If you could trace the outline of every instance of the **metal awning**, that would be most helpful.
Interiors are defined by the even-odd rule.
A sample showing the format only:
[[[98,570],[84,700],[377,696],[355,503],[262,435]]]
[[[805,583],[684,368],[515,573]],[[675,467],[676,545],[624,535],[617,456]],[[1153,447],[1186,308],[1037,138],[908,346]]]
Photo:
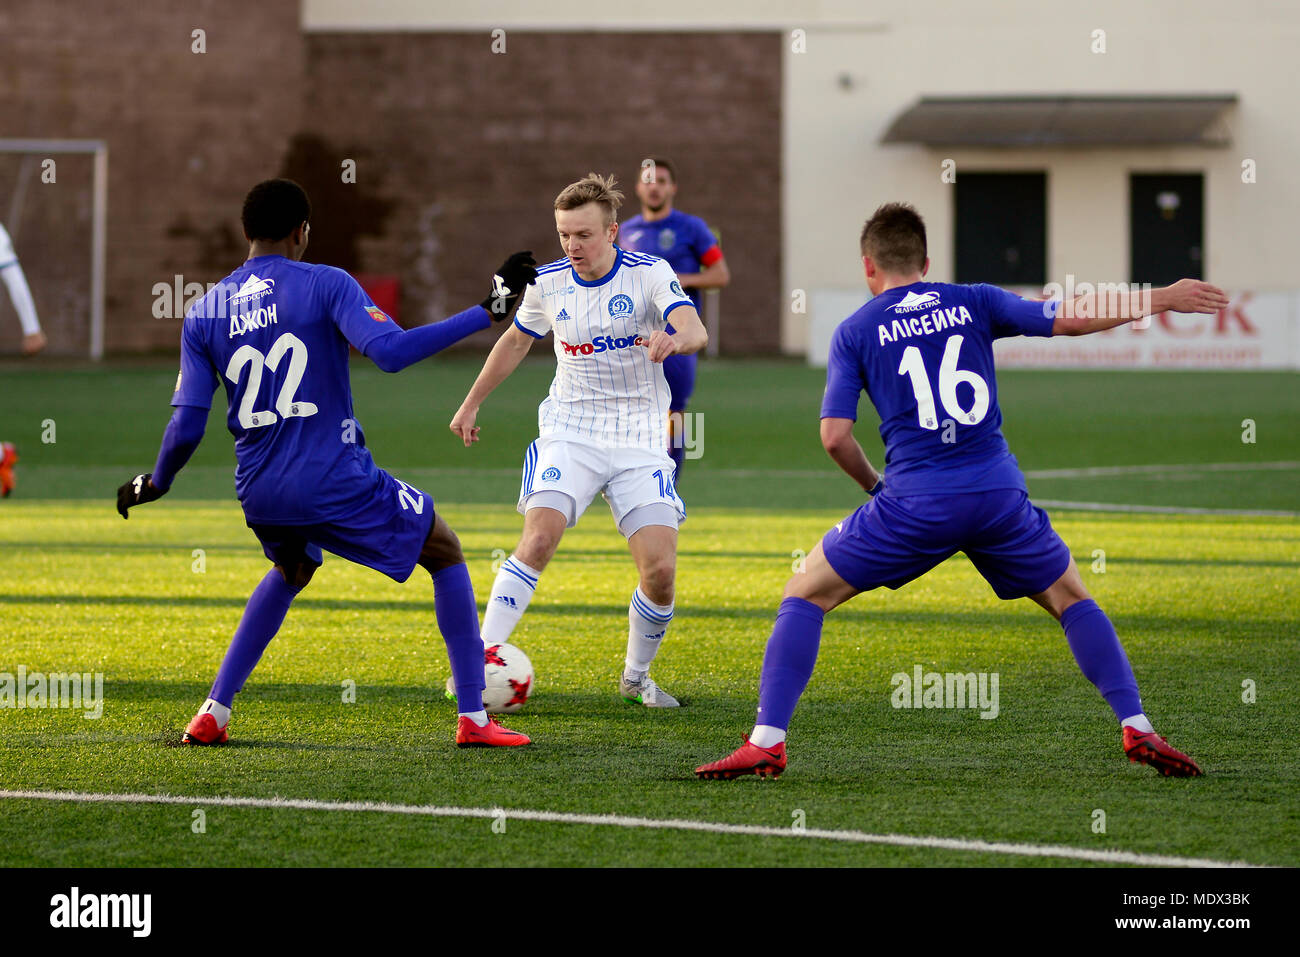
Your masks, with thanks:
[[[1157,146],[1184,145],[1219,147],[1229,145],[1230,137],[1223,114],[1239,101],[1235,94],[1211,95],[1107,96],[960,96],[924,97],[896,118],[883,137],[881,142],[966,147]]]

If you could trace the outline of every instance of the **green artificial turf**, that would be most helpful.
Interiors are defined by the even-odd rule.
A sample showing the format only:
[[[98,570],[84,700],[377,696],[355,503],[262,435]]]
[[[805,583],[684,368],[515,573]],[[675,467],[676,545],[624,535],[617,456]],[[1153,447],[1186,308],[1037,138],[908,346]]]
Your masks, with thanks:
[[[1281,865],[1300,865],[1297,650],[1300,646],[1300,491],[1293,463],[1300,458],[1300,402],[1294,374],[1003,373],[1000,386],[1006,433],[1038,499],[1290,512],[1267,516],[1050,511],[1095,596],[1117,625],[1157,728],[1201,763],[1205,778],[1172,780],[1124,760],[1112,714],[1075,666],[1059,627],[1031,602],[1000,603],[962,555],[901,590],[872,592],[828,616],[817,670],[791,725],[789,771],[778,781],[697,782],[690,769],[729,751],[753,722],[757,675],[773,614],[793,564],[862,497],[821,452],[816,429],[822,374],[789,362],[704,363],[694,406],[705,417],[703,457],[689,463],[680,488],[691,515],[681,531],[677,613],[653,675],[687,706],[659,712],[626,704],[616,695],[635,571],[601,501],[564,540],[513,640],[528,651],[538,672],[534,699],[507,723],[535,738],[526,750],[457,750],[453,706],[441,693],[449,669],[423,571],[405,585],[331,557],[299,599],[237,702],[230,747],[177,748],[181,729],[203,699],[248,595],[267,565],[232,496],[233,456],[220,395],[205,443],[168,497],[121,520],[112,507],[115,486],[153,464],[175,369],[162,365],[0,368],[0,438],[20,443],[19,489],[0,504],[0,672],[102,672],[104,712],[0,707],[0,789],[268,797],[506,809],[503,833],[488,819],[207,806],[197,834],[193,805],[79,804],[0,798],[0,865],[611,865],[640,866],[1055,865],[1062,859],[796,839],[510,820],[516,809],[1048,844]],[[462,540],[481,607],[491,587],[494,560],[514,548],[522,521],[514,509],[521,451],[536,432],[535,407],[549,381],[550,365],[531,361],[488,402],[479,446],[460,448],[445,427],[480,364],[471,357],[431,363],[394,377],[355,365],[356,410],[379,463],[428,491]],[[901,709],[891,706],[892,675],[923,671],[999,674],[998,717],[985,721],[976,709]],[[1031,477],[1038,471],[1141,465],[1183,466],[1163,473]],[[865,401],[861,439],[877,463],[880,448]],[[1256,420],[1256,443],[1241,442],[1245,418]],[[1205,463],[1247,465],[1247,470],[1201,471]]]

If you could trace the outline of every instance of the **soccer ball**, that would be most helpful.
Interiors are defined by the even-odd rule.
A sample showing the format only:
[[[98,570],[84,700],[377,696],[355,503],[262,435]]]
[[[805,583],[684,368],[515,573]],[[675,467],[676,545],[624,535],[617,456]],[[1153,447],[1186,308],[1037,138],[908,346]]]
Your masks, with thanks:
[[[489,713],[515,713],[523,707],[533,689],[534,671],[530,659],[520,648],[510,644],[500,644],[487,647],[485,653],[485,667],[486,685],[483,697],[485,708]]]
[[[525,653],[515,645],[502,644],[488,646],[485,650],[485,669],[486,685],[483,695],[485,709],[489,714],[514,713],[521,709],[532,691],[534,678],[533,666]],[[455,697],[454,677],[447,680],[448,697]]]

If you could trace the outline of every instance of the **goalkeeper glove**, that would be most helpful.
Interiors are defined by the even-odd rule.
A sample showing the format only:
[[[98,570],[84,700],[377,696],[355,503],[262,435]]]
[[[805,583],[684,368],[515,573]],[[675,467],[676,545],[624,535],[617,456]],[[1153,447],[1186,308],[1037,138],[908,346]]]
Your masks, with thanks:
[[[493,287],[491,293],[481,304],[494,321],[501,321],[509,317],[518,301],[523,294],[526,286],[534,282],[537,278],[536,263],[530,250],[512,254],[501,266],[493,277]]]
[[[128,512],[129,508],[148,502],[154,501],[166,494],[166,490],[160,490],[151,484],[151,473],[139,475],[120,486],[117,492],[117,510],[124,519],[129,519]]]

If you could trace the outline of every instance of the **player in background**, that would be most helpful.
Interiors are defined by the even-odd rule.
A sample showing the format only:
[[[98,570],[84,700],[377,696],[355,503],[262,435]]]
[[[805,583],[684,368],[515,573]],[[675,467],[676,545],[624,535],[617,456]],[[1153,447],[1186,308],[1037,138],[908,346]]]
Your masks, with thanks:
[[[41,351],[47,344],[47,339],[40,326],[34,302],[27,282],[14,250],[10,237],[4,226],[0,223],[0,275],[8,289],[9,294],[19,318],[23,333],[22,351],[26,355],[33,355]]]
[[[527,289],[512,326],[503,333],[449,427],[468,446],[478,440],[477,413],[483,401],[519,364],[534,342],[553,331],[557,370],[548,396],[539,407],[539,438],[526,449],[518,509],[524,516],[523,534],[513,554],[500,567],[484,617],[482,635],[487,646],[506,642],[525,610],[566,529],[574,526],[598,491],[602,492],[635,561],[640,581],[630,600],[626,660],[619,688],[624,699],[651,707],[677,707],[678,701],[657,686],[648,673],[673,616],[677,528],[686,511],[672,484],[672,461],[664,450],[669,395],[661,364],[670,355],[694,353],[708,340],[694,305],[665,260],[619,249],[616,211],[623,198],[613,179],[591,174],[561,191],[554,203],[556,228],[565,258],[539,267],[537,282]],[[677,331],[666,331],[670,315]]]
[[[725,758],[695,769],[700,778],[732,778],[749,773],[775,777],[786,767],[785,736],[793,711],[813,672],[825,613],[860,593],[883,585],[897,589],[962,550],[1002,600],[1029,596],[1059,622],[1078,665],[1113,710],[1122,727],[1123,749],[1130,760],[1152,765],[1166,775],[1197,776],[1198,765],[1158,736],[1143,709],[1131,666],[1109,619],[1091,598],[1066,545],[1052,528],[1047,515],[1028,500],[1025,480],[1001,433],[992,340],[1013,335],[1086,335],[1164,311],[1213,313],[1229,303],[1221,288],[1188,278],[1168,287],[1125,295],[1117,303],[1092,294],[1065,301],[1031,302],[989,285],[957,285],[922,281],[929,267],[924,224],[912,206],[894,203],[879,207],[865,225],[859,246],[872,299],[837,327],[832,339],[820,431],[823,445],[834,461],[873,497],[828,531],[808,557],[805,571],[789,579],[763,659],[756,726],[742,747]],[[852,433],[860,395],[865,389],[880,415],[887,465],[885,485]]]
[[[228,400],[227,426],[236,440],[236,488],[246,519],[274,566],[254,590],[205,703],[186,729],[185,744],[225,743],[233,701],[281,625],[290,605],[323,561],[322,548],[405,582],[418,563],[433,576],[435,613],[461,692],[456,742],[461,747],[527,745],[528,737],[501,727],[483,710],[484,658],[472,585],[458,540],[426,494],[376,467],[353,413],[348,363],[349,343],[386,372],[396,372],[508,316],[536,274],[531,253],[514,253],[493,278],[493,290],[485,301],[441,322],[404,331],[377,308],[354,279],[337,267],[301,263],[308,242],[310,204],[298,184],[281,179],[256,184],[244,200],[241,222],[250,245],[248,260],[187,311],[182,332],[181,369],[171,403],[176,407],[152,473],[139,475],[118,489],[118,512],[161,497],[201,441],[214,390],[224,383]]]
[[[47,344],[47,339],[39,324],[34,302],[25,276],[14,251],[10,236],[0,223],[0,276],[7,287],[23,331],[22,351],[26,355],[33,355],[41,351]],[[9,442],[0,442],[0,497],[9,497],[16,484],[14,467],[19,460],[15,446]]]
[[[718,242],[703,220],[674,209],[674,203],[678,188],[674,166],[668,159],[644,160],[635,190],[641,202],[641,213],[628,219],[619,232],[622,248],[660,257],[669,263],[700,315],[702,289],[726,287],[730,280],[729,269]],[[697,353],[669,355],[663,362],[663,372],[670,389],[668,451],[674,463],[674,483],[679,484],[685,453],[682,419],[694,387],[697,365]]]

